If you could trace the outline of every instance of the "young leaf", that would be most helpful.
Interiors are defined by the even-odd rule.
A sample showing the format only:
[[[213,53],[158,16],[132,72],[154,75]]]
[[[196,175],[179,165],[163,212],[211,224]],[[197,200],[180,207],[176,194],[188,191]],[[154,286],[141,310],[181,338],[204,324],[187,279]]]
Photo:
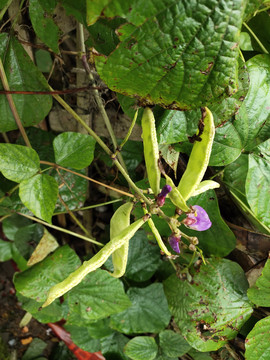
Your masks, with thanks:
[[[155,359],[156,356],[158,351],[158,347],[156,343],[154,338],[147,336],[141,336],[139,337],[135,337],[129,341],[126,345],[124,349],[125,354],[133,360],[151,360]]]
[[[44,43],[46,45],[50,48],[56,53],[60,52],[59,51],[58,47],[59,33],[59,29],[56,25],[52,19],[52,14],[53,8],[52,10],[50,6],[49,1],[39,0],[30,0],[29,8],[29,12],[32,25],[36,34]]]
[[[259,221],[263,222],[267,227],[270,227],[270,204],[269,199],[270,177],[270,161],[255,155],[251,154],[249,156],[249,166],[246,181],[246,193],[248,204],[249,202],[250,207],[257,217]]]
[[[156,283],[144,288],[130,288],[127,293],[132,303],[131,307],[124,311],[118,314],[112,315],[111,319],[110,326],[118,331],[126,334],[152,332],[154,333],[164,329],[168,325],[171,316],[169,311],[167,302],[163,290],[162,284],[158,284]]]
[[[255,305],[265,307],[269,307],[270,305],[270,259],[268,258],[263,269],[262,273],[257,280],[255,284],[255,285],[248,289],[248,297]]]
[[[255,326],[248,335],[245,343],[246,347],[245,358],[247,360],[261,360],[270,358],[270,344],[268,340],[270,335],[270,315],[269,317],[264,318],[257,322]]]
[[[71,132],[64,132],[56,137],[53,142],[56,163],[64,167],[69,167],[80,170],[90,165],[93,159],[94,155],[95,145],[95,141],[93,137],[89,135],[79,133]]]
[[[40,161],[37,153],[32,149],[25,146],[10,144],[0,144],[0,170],[7,179],[14,181],[18,183],[26,179],[29,179],[39,171],[39,167]]]
[[[94,272],[87,275],[85,279],[68,293],[67,298],[70,311],[77,314],[77,316],[86,320],[87,321],[101,319],[124,310],[129,307],[131,303],[124,291],[122,283],[118,279],[114,278],[106,271],[98,269]]]
[[[3,60],[4,67],[10,89],[17,91],[49,91],[47,82],[40,71],[39,71],[22,46],[15,37],[7,33],[0,33],[0,56]],[[52,105],[52,100],[50,95],[30,95],[18,94],[12,97],[23,126],[33,126],[43,120],[50,110]],[[0,131],[5,132],[17,129],[17,125],[15,121],[6,98],[6,96],[0,96],[0,110],[1,114],[0,123]],[[1,84],[0,89],[3,89]]]
[[[35,176],[22,182],[21,183],[19,189],[19,195],[22,201],[26,207],[34,213],[34,215],[50,223],[54,211],[58,193],[58,184],[54,178],[46,174],[39,174]]]
[[[243,271],[237,263],[224,259],[208,259],[208,264],[200,266],[192,277],[192,281],[183,280],[174,275],[170,276],[164,283],[164,289],[169,303],[169,307],[182,334],[192,347],[200,351],[214,351],[220,348],[229,340],[234,338],[242,326],[250,316],[253,310],[246,294],[248,284]]]

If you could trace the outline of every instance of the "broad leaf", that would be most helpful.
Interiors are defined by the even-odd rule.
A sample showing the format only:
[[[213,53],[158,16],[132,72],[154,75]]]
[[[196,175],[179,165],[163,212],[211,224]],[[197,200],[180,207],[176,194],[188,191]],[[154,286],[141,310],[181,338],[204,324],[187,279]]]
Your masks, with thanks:
[[[183,337],[183,336],[178,333],[174,332],[171,330],[163,330],[159,335],[159,343],[163,353],[169,357],[180,357],[187,353],[191,348],[191,347],[186,341]]]
[[[42,74],[37,68],[16,38],[12,36],[10,37],[8,33],[0,33],[0,56],[3,62],[10,89],[16,91],[48,91],[49,89],[46,81]],[[50,95],[28,95],[18,94],[13,96],[14,102],[23,126],[33,126],[43,120],[50,110],[52,105],[52,100]],[[4,132],[17,129],[17,126],[7,100],[5,96],[0,96],[0,103],[1,116],[0,121],[0,131]],[[4,89],[3,88],[1,83],[0,90]]]
[[[250,288],[249,288],[247,293],[250,300],[257,306],[270,307],[270,260],[268,259],[263,269],[262,273],[257,280],[255,284],[255,285]]]
[[[16,232],[21,228],[32,224],[32,221],[22,216],[16,214],[12,214],[14,215],[10,216],[3,220],[2,224],[2,228],[5,235],[8,239],[13,241],[15,240]]]
[[[259,220],[267,226],[270,227],[270,204],[269,199],[270,177],[270,162],[265,159],[255,155],[251,154],[249,156],[249,165],[248,172],[246,180],[246,192],[247,200],[252,210],[255,214]]]
[[[87,21],[88,25],[90,25],[94,24],[100,15],[103,9],[111,0],[88,0],[86,1],[87,11]]]
[[[44,232],[44,228],[42,225],[38,224],[32,224],[27,226],[19,228],[15,235],[15,237],[14,242],[21,255],[26,259],[28,260],[34,250],[35,247],[38,243],[42,237]]]
[[[269,138],[270,126],[270,109],[269,105],[270,97],[270,55],[257,55],[249,60],[247,63],[250,79],[250,85],[248,93],[239,111],[233,124],[238,132],[242,142],[243,149],[249,151],[261,143]]]
[[[48,1],[40,0],[30,0],[29,8],[29,12],[32,25],[36,34],[44,43],[46,45],[50,48],[55,52],[58,53],[59,28],[56,25],[52,19],[52,13],[53,9],[51,9],[49,5],[50,5]]]
[[[39,165],[40,161],[38,156],[36,152],[32,149],[25,146],[10,144],[0,144],[0,170],[7,179],[17,182],[21,182],[25,179],[28,179],[34,175],[39,171]]]
[[[268,340],[270,336],[270,315],[269,317],[264,318],[257,322],[255,326],[247,336],[245,343],[246,348],[245,357],[246,360],[266,360],[270,358],[270,344]]]
[[[65,325],[65,329],[70,333],[72,341],[79,347],[84,350],[90,352],[95,352],[100,351],[101,347],[100,342],[98,339],[92,339],[90,335],[87,326],[83,327],[81,327],[73,325]]]
[[[81,318],[87,320],[96,320],[101,319],[124,310],[131,305],[130,301],[124,291],[123,286],[120,280],[112,277],[108,272],[100,269],[99,269],[86,276],[84,280],[70,291],[67,296],[70,311],[74,314],[76,313],[78,318]]]
[[[155,0],[145,7],[145,1],[129,0],[118,0],[111,3],[103,10],[103,14],[108,17],[120,16],[126,18],[128,22],[118,30],[121,42],[118,46],[107,58],[100,56],[96,58],[96,66],[101,77],[112,90],[138,98],[145,104],[159,104],[165,107],[177,109],[187,109],[205,105],[209,100],[231,95],[237,88],[237,63],[238,51],[237,47],[242,21],[244,6],[244,0],[210,1],[203,0],[185,3],[173,0]]]
[[[50,223],[54,211],[58,193],[58,185],[55,179],[49,175],[43,174],[39,174],[35,176],[20,183],[19,191],[19,195],[22,201],[26,207],[34,213],[34,215]]]
[[[30,344],[25,353],[23,354],[22,359],[23,360],[28,360],[37,359],[42,360],[44,359],[41,355],[46,347],[47,347],[47,343],[43,341],[37,337],[36,336]]]
[[[95,141],[93,137],[89,135],[79,133],[71,132],[64,132],[56,137],[53,142],[56,163],[64,167],[71,167],[75,169],[82,169],[90,165],[94,157]]]
[[[207,213],[213,225],[208,230],[199,232],[197,231],[188,229],[184,227],[181,227],[181,230],[185,233],[191,236],[196,236],[199,241],[199,247],[203,250],[206,255],[213,255],[223,257],[227,255],[234,249],[236,244],[236,240],[234,235],[222,218],[220,214],[218,203],[214,190],[209,190],[199,195],[191,198],[188,200],[189,205],[198,205],[202,207]]]
[[[14,280],[15,287],[18,292],[25,297],[33,299],[42,305],[46,299],[48,290],[53,286],[63,280],[80,266],[80,260],[73,250],[66,245],[58,249],[51,255],[42,261],[34,265],[26,271],[16,274]]]
[[[169,311],[167,302],[163,290],[162,285],[156,283],[144,288],[130,288],[127,293],[132,303],[131,307],[124,311],[111,317],[110,326],[120,332],[127,334],[135,333],[158,332],[163,329],[168,325],[171,316]]]
[[[12,257],[12,243],[4,240],[0,239],[0,262],[2,262],[10,260]]]
[[[251,304],[246,295],[248,284],[243,271],[238,264],[224,259],[208,259],[207,264],[200,266],[192,277],[191,281],[179,278],[175,275],[170,276],[164,283],[164,289],[169,303],[169,307],[182,334],[192,347],[200,351],[214,351],[220,348],[228,341],[234,338],[242,326],[250,316],[253,310]]]
[[[160,262],[160,252],[159,247],[149,243],[145,232],[140,230],[133,236],[129,243],[128,261],[125,274],[124,276],[134,281],[139,282],[145,281],[150,279],[153,275],[159,266]],[[111,271],[113,271],[113,267],[112,262],[110,257],[106,263],[106,267]]]
[[[128,342],[124,348],[125,354],[133,360],[154,360],[158,351],[158,347],[156,343],[154,338],[147,336],[142,336],[138,337],[135,337]]]
[[[102,339],[101,340],[101,349],[102,353],[106,359],[112,359],[127,360],[131,360],[124,354],[123,349],[125,345],[129,340],[127,337],[119,333],[115,332],[113,334],[109,336]]]

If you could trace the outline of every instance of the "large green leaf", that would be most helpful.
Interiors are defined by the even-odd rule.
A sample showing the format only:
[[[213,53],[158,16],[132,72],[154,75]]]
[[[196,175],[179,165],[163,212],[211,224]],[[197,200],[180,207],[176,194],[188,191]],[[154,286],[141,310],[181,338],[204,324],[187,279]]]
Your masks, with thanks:
[[[21,228],[32,224],[32,221],[19,215],[15,214],[12,215],[3,220],[2,224],[2,228],[5,235],[8,239],[13,241],[15,240],[16,232]]]
[[[237,73],[238,65],[236,60],[238,56],[237,44],[239,37],[244,8],[244,1],[240,0],[213,1],[201,0],[185,2],[172,0],[152,0],[146,8],[144,1],[130,0],[118,0],[112,2],[103,10],[103,14],[108,17],[119,16],[125,17],[129,22],[118,30],[121,42],[118,46],[107,58],[100,56],[96,58],[96,66],[101,77],[112,90],[138,98],[142,103],[152,104],[156,103],[169,108],[182,109],[196,108],[215,98],[225,97],[230,95],[237,90]]]
[[[101,339],[101,349],[102,353],[106,359],[129,360],[131,360],[124,354],[123,349],[125,345],[129,340],[127,337],[119,333],[115,332],[114,333],[105,338]]]
[[[22,201],[26,207],[34,213],[34,215],[50,223],[54,211],[58,193],[58,184],[54,178],[46,174],[39,174],[35,176],[20,183],[19,191],[19,195]]]
[[[186,341],[183,337],[183,336],[178,333],[174,332],[171,330],[163,330],[159,335],[159,340],[160,346],[164,354],[168,356],[169,357],[180,357],[187,353],[191,348],[191,347]]]
[[[258,306],[269,307],[270,307],[270,259],[268,259],[263,269],[262,273],[256,281],[255,285],[254,285],[250,288],[249,288],[247,293],[249,298],[252,302]]]
[[[168,325],[171,316],[168,307],[167,301],[163,291],[162,285],[160,283],[156,283],[144,288],[130,288],[127,293],[133,305],[126,310],[118,314],[112,315],[110,323],[111,327],[125,334],[153,332],[154,333],[164,329]]]
[[[149,280],[158,268],[160,263],[160,252],[159,247],[149,243],[145,231],[139,230],[132,238],[129,243],[128,260],[125,274],[124,276],[134,281],[139,282]],[[113,266],[111,256],[106,263],[106,267],[111,271],[113,271]]]
[[[221,347],[229,340],[234,338],[237,334],[239,330],[252,313],[252,307],[246,295],[248,284],[243,271],[238,264],[225,259],[208,259],[207,264],[200,267],[192,277],[191,281],[181,279],[174,275],[170,276],[164,283],[164,288],[168,301],[170,309],[181,332],[192,347],[200,351],[214,351]]]
[[[249,60],[247,63],[250,79],[250,85],[248,93],[233,123],[234,126],[238,132],[242,142],[243,149],[249,151],[261,143],[269,138],[270,128],[270,109],[269,105],[270,97],[270,55],[257,55]]]
[[[37,173],[39,169],[39,165],[40,161],[38,156],[36,152],[32,149],[25,146],[10,144],[0,144],[0,170],[7,179],[17,182],[21,182],[25,179],[28,179]]]
[[[269,341],[270,333],[270,316],[265,318],[258,321],[254,327],[251,331],[247,336],[245,343],[246,348],[245,357],[246,360],[266,360],[270,358],[270,345]]]
[[[42,225],[38,224],[32,224],[20,228],[16,231],[14,242],[21,255],[26,259],[28,260],[33,252],[38,243],[42,237],[44,233],[44,228]]]
[[[18,292],[25,297],[33,299],[42,305],[46,299],[48,290],[53,286],[66,278],[71,273],[77,269],[81,264],[80,260],[74,251],[66,245],[60,248],[59,248],[51,255],[42,261],[34,265],[25,271],[20,273],[16,273],[14,280],[15,287]]]
[[[87,326],[83,327],[72,325],[65,325],[65,329],[70,333],[72,341],[78,346],[82,349],[89,352],[95,352],[100,351],[101,347],[100,342],[98,339],[91,338]]]
[[[270,204],[269,200],[270,178],[270,161],[253,154],[249,154],[249,166],[246,181],[246,192],[247,200],[252,210],[259,220],[267,226],[270,227]]]
[[[92,136],[84,134],[73,132],[64,132],[56,137],[53,142],[56,163],[64,167],[71,167],[75,169],[82,169],[90,165],[94,157],[95,144],[95,140]]]
[[[96,320],[101,319],[124,310],[131,305],[130,301],[124,291],[123,286],[120,280],[112,277],[108,272],[100,269],[99,269],[86,276],[84,280],[70,291],[67,296],[69,307],[71,312],[81,318],[87,320]]]
[[[12,257],[12,243],[10,242],[5,241],[1,239],[0,240],[0,262],[2,262],[10,260]]]
[[[38,37],[50,48],[55,52],[58,53],[59,28],[56,25],[52,19],[52,14],[53,8],[52,10],[50,6],[50,2],[42,0],[30,0],[29,9],[30,18],[35,32]]]
[[[147,336],[142,336],[138,337],[135,337],[128,342],[125,347],[124,350],[127,356],[131,358],[133,360],[154,360],[158,351],[158,347],[156,343],[154,338]]]
[[[202,207],[207,212],[212,223],[212,226],[208,230],[200,232],[193,230],[188,229],[184,227],[180,229],[185,233],[191,236],[196,236],[199,241],[199,247],[203,250],[206,255],[213,255],[223,257],[227,255],[234,249],[236,244],[236,240],[234,235],[222,218],[220,214],[218,203],[214,190],[209,190],[195,197],[190,198],[188,202],[190,206],[191,205],[198,205]]]
[[[16,38],[6,33],[0,33],[0,56],[3,62],[10,89],[17,91],[48,91],[48,86],[46,81],[42,74],[37,68]],[[32,126],[42,121],[49,111],[52,105],[52,100],[50,95],[29,95],[17,94],[12,96],[21,121],[24,126]],[[0,131],[4,132],[17,129],[17,126],[7,100],[5,96],[0,96],[0,103],[1,116],[0,121]],[[1,83],[0,90],[4,89],[3,88]]]

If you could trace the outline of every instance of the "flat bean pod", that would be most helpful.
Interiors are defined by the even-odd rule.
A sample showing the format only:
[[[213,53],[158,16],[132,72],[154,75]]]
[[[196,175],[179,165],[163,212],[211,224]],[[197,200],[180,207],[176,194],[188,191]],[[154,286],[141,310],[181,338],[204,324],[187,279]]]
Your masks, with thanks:
[[[220,184],[214,181],[210,180],[205,180],[200,183],[196,189],[192,194],[191,196],[196,196],[210,189],[220,188]]]
[[[114,214],[111,219],[110,226],[110,238],[112,239],[118,235],[122,231],[130,225],[130,214],[133,206],[133,202],[129,202],[123,205],[118,208]],[[112,260],[114,268],[114,272],[111,275],[114,277],[118,278],[124,275],[128,258],[129,240],[127,240],[123,245],[112,253]]]
[[[200,134],[201,141],[196,141],[192,149],[186,170],[183,175],[179,183],[178,188],[184,199],[184,200],[188,200],[194,192],[198,187],[204,175],[209,162],[211,151],[215,133],[215,129],[213,117],[211,112],[208,108],[204,108],[203,117],[204,126],[201,136]]]
[[[156,133],[155,123],[155,119],[152,110],[147,107],[144,110],[141,122],[142,128],[142,134],[144,150],[144,154],[147,172],[149,182],[154,194],[158,195],[160,191],[160,177],[161,179],[160,171],[158,165],[159,155],[159,151]]]
[[[89,260],[84,262],[77,270],[69,275],[66,279],[50,288],[45,302],[41,307],[45,307],[49,305],[57,298],[63,295],[81,282],[86,275],[102,266],[108,258],[114,251],[118,249],[134,236],[137,231],[148,219],[144,217],[139,219],[120,232],[117,236],[112,239],[95,255]]]

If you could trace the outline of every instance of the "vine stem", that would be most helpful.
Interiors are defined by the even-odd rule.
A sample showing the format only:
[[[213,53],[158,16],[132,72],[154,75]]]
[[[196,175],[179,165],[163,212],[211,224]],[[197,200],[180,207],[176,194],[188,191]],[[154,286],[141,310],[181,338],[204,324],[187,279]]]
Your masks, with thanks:
[[[121,190],[108,185],[98,181],[85,175],[79,173],[69,169],[63,167],[57,164],[46,161],[40,160],[41,165],[42,164],[49,165],[57,169],[61,169],[68,172],[73,173],[73,174],[86,179],[90,181],[98,184],[104,187],[106,187],[116,192],[118,192],[126,196],[128,196],[134,198],[134,195]]]
[[[262,50],[265,54],[269,54],[268,50],[267,50],[259,39],[250,27],[244,22],[243,23],[243,24],[248,30],[252,35],[257,42],[259,46],[260,46]]]
[[[11,94],[6,94],[7,99],[12,113],[17,125],[24,140],[26,145],[27,146],[31,148],[31,145],[27,135],[21,121]],[[10,90],[3,64],[1,57],[0,60],[0,76],[3,86],[4,90],[10,91],[8,90]]]
[[[90,238],[76,233],[66,229],[48,223],[32,216],[18,212],[17,213],[17,214],[25,217],[31,220],[39,223],[43,225],[54,229],[68,234],[82,239],[100,246],[104,246],[105,245],[95,240]]]
[[[112,204],[118,202],[122,201],[122,199],[116,199],[114,200],[113,200],[106,202],[93,205],[91,205],[84,207],[74,209],[70,210],[71,212],[82,211],[95,208]],[[53,215],[53,216],[61,214],[66,214],[66,212],[64,211],[60,212],[55,212]]]
[[[105,110],[102,100],[99,93],[96,89],[91,90],[91,91],[94,97],[96,103],[98,107],[100,113],[106,126],[111,138],[114,148],[115,152],[118,146],[116,138],[110,121]],[[84,35],[84,31],[82,23],[78,23],[78,27],[80,43],[80,47],[82,54],[81,59],[85,70],[88,76],[90,81],[90,85],[94,85],[94,78],[88,65],[87,59],[86,56],[86,50],[84,40],[85,42]],[[127,171],[122,155],[119,152],[118,157],[120,162],[123,168]]]

